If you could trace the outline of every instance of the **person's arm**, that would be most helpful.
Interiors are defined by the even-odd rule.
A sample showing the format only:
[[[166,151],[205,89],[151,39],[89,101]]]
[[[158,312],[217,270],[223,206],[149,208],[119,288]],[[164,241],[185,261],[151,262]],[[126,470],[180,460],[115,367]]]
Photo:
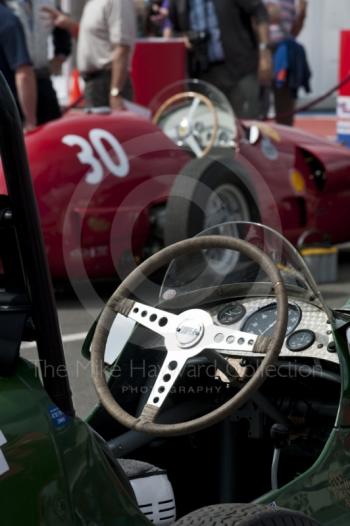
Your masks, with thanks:
[[[24,118],[24,130],[28,131],[35,128],[37,120],[36,116],[37,104],[37,88],[35,74],[32,66],[28,65],[25,65],[18,68],[15,73],[15,78],[17,93]]]
[[[57,27],[54,27],[52,33],[53,41],[54,55],[50,62],[51,73],[58,76],[61,72],[62,66],[67,59],[71,53],[72,49],[72,39],[70,33],[67,31]]]
[[[121,92],[125,84],[128,74],[129,59],[130,51],[130,47],[125,45],[117,45],[114,50],[112,60],[111,92],[110,97],[110,105],[112,109],[117,110],[123,110],[124,108],[123,99],[121,95]],[[120,93],[113,95],[113,91],[118,92]]]
[[[24,126],[25,130],[33,129],[36,125],[37,97],[37,85],[34,71],[28,50],[23,27],[16,15],[13,15],[11,22],[7,26],[5,31],[2,36],[2,40],[1,44],[2,50],[13,73],[15,78],[16,90],[18,99],[24,118]]]
[[[254,0],[245,0],[246,9],[249,9],[256,31],[258,41],[259,55],[258,75],[260,83],[263,85],[270,85],[272,81],[273,68],[272,63],[272,55],[269,46],[269,15],[267,10],[262,1]]]
[[[307,14],[307,1],[305,0],[300,0],[299,8],[296,20],[292,29],[292,36],[297,37],[300,33],[304,26],[305,19]]]
[[[50,6],[44,6],[40,8],[43,17],[44,23],[46,18],[50,19],[50,23],[56,27],[64,30],[70,33],[73,38],[77,38],[79,33],[79,23],[77,22],[67,15],[55,8]]]
[[[173,30],[178,33],[183,32],[183,28],[180,27],[179,17],[178,8],[176,0],[169,0],[169,19],[171,23]]]
[[[113,47],[111,84],[110,101],[111,109],[120,110],[124,109],[123,99],[121,93],[125,85],[127,79],[130,62],[130,55],[136,39],[136,17],[133,2],[115,2],[111,1],[106,5],[105,18],[107,20],[110,40]]]
[[[256,30],[258,38],[259,52],[259,63],[258,72],[259,80],[262,85],[269,85],[272,80],[272,56],[271,51],[268,46],[269,44],[269,26],[266,22],[260,23],[256,22]]]
[[[251,16],[252,24],[256,31],[259,51],[259,57],[258,74],[259,80],[262,85],[269,85],[272,80],[272,55],[268,46],[269,44],[269,15],[263,0],[236,0],[236,2],[242,11]]]

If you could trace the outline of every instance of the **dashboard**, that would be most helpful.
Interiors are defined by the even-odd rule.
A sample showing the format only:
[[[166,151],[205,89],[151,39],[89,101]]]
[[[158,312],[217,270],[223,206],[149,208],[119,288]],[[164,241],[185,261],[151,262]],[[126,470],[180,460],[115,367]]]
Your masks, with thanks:
[[[191,122],[191,128],[194,135],[202,148],[206,147],[210,142],[213,132],[213,115],[209,113],[206,107],[200,106],[197,110]],[[235,121],[231,114],[216,107],[218,119],[218,129],[215,146],[233,148],[237,134],[237,129]],[[182,140],[181,131],[181,123],[188,118],[189,108],[185,106],[174,111],[163,117],[159,123],[164,133],[171,139],[177,141]]]
[[[288,321],[286,335],[280,355],[284,357],[304,357],[329,361],[339,363],[338,357],[335,351],[331,326],[325,312],[313,304],[300,300],[293,299],[288,302]],[[272,336],[277,314],[277,306],[273,298],[247,298],[241,301],[237,300],[218,305],[209,310],[215,324],[219,326],[223,326],[260,336]],[[255,352],[250,355],[256,357]],[[244,357],[250,354],[245,352]],[[240,356],[239,351],[236,356]]]

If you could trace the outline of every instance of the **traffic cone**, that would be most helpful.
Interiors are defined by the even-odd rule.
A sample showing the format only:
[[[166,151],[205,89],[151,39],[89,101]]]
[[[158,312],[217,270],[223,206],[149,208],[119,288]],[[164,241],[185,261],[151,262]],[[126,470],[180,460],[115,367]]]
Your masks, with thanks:
[[[69,104],[72,105],[79,101],[82,97],[82,93],[80,85],[80,77],[78,69],[74,68],[71,74],[71,79],[69,95]]]

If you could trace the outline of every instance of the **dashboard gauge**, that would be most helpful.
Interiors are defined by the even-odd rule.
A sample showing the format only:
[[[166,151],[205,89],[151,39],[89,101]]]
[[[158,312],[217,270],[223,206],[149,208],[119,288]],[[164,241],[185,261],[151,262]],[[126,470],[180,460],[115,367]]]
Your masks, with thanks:
[[[245,307],[241,303],[237,302],[233,302],[227,305],[219,311],[218,316],[218,320],[221,324],[226,325],[230,325],[242,319],[246,312]]]
[[[221,131],[218,138],[220,146],[221,145],[227,145],[229,142],[229,138],[228,134],[224,131]]]
[[[245,332],[257,335],[271,336],[273,333],[277,318],[277,303],[273,303],[266,306],[253,313],[245,322],[241,330]],[[288,307],[288,321],[286,335],[288,335],[294,331],[298,325],[301,319],[301,311],[299,307],[295,305],[289,304]]]
[[[308,329],[303,329],[305,330],[300,330],[293,333],[288,337],[287,342],[287,348],[291,351],[295,352],[299,352],[304,350],[310,347],[315,341],[316,337],[314,332]]]

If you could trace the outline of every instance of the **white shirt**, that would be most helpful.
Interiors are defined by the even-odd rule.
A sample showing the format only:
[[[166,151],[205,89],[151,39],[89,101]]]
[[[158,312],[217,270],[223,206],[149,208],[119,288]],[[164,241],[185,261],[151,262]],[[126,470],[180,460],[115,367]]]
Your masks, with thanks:
[[[48,53],[49,55],[49,44],[48,40],[53,28],[45,26],[40,15],[40,10],[43,5],[48,5],[56,8],[56,0],[10,0],[8,3],[9,7],[14,11],[21,21],[25,33],[28,50],[34,66],[37,69],[44,67],[48,67],[49,63]]]
[[[116,45],[125,45],[131,47],[130,58],[131,59],[136,37],[136,16],[134,2],[131,0],[88,0],[85,6],[80,24],[78,43],[77,60],[79,70],[83,73],[89,73],[103,69],[110,69],[112,60],[113,51]]]

